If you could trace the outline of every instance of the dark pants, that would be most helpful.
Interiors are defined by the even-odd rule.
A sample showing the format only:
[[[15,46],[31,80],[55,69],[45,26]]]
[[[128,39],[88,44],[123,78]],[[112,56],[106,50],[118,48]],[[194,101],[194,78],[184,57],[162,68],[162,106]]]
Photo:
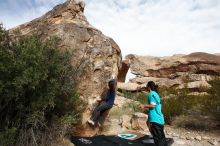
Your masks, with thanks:
[[[91,119],[92,121],[97,122],[102,113],[106,111],[107,110],[112,108],[112,105],[108,105],[107,103],[104,103],[100,105],[95,108],[92,114]]]
[[[150,125],[150,131],[153,136],[154,141],[156,146],[168,146],[168,144],[167,144],[164,132],[164,126],[157,123],[151,122]]]

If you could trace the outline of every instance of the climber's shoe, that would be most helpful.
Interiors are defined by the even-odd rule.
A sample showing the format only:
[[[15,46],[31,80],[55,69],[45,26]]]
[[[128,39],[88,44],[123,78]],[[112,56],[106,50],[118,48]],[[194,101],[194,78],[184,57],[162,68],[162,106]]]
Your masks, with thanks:
[[[93,122],[90,118],[87,122],[92,125],[94,126],[95,125],[94,120]]]
[[[102,126],[100,122],[97,123],[98,127],[101,127]]]

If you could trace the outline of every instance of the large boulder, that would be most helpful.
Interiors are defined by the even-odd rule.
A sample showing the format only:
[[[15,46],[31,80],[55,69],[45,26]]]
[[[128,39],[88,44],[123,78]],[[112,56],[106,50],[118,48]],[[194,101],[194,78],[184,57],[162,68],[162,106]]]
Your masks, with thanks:
[[[112,108],[116,107],[120,108],[124,108],[122,107],[128,104],[136,102],[135,101],[131,99],[126,98],[122,96],[117,95],[115,99],[114,105],[116,105]]]
[[[128,60],[123,60],[122,62],[122,66],[120,70],[119,69],[118,80],[120,82],[125,82],[127,73],[128,73],[130,66],[130,61]]]
[[[59,5],[58,5],[41,17],[19,26],[10,30],[9,31],[11,37],[16,39],[18,36],[35,34],[39,36],[42,40],[45,40],[51,36],[56,36],[60,38],[59,47],[60,51],[67,49],[74,53],[72,60],[72,64],[77,65],[80,78],[77,89],[82,98],[88,102],[88,108],[85,107],[85,111],[83,121],[84,124],[90,115],[90,110],[94,108],[95,100],[100,97],[103,92],[107,90],[107,82],[113,77],[118,76],[118,71],[121,67],[121,52],[119,47],[114,40],[102,34],[102,32],[90,25],[83,13],[85,4],[81,1],[77,0],[69,0],[64,3]]]
[[[211,86],[208,82],[204,81],[193,81],[195,82],[190,82],[179,86],[179,87],[177,88],[182,89],[186,87],[189,89],[198,89],[202,87],[203,88],[207,89],[211,88]]]
[[[210,88],[207,82],[214,79],[218,76],[219,79],[220,73],[220,57],[219,55],[204,53],[198,52],[200,53],[194,53],[187,55],[180,54],[172,56],[164,57],[142,56],[134,55],[130,55],[126,56],[126,60],[128,60],[131,72],[137,76],[129,81],[132,83],[145,84],[149,81],[154,81],[161,86],[173,87],[185,88],[183,87],[194,88],[206,87]]]
[[[132,115],[122,115],[121,120],[122,124],[121,122],[121,126],[127,129],[132,129],[131,125],[131,121]]]
[[[135,113],[134,113],[131,115],[122,115],[121,117],[122,121],[121,119],[122,124],[121,122],[122,127],[123,127],[129,130],[135,130],[144,131],[148,131],[148,128],[146,123],[148,116],[146,114],[137,112]]]
[[[147,115],[143,113],[137,113],[139,112],[135,113],[132,115],[131,122],[131,128],[135,130],[139,130],[146,131],[148,130],[146,122],[147,122],[148,117]]]
[[[196,74],[216,75],[220,75],[220,56],[214,55],[215,54],[201,53],[191,53],[193,54],[185,55],[177,55],[166,57],[158,57],[146,56],[130,55],[126,56],[126,60],[130,60],[131,64],[131,71],[135,74],[147,77],[148,77],[169,78],[179,72],[188,72]]]
[[[173,86],[182,84],[183,82],[182,80],[177,78],[178,79],[174,79],[172,80],[168,78],[164,78],[150,77],[136,77],[132,79],[130,79],[131,84],[132,83],[142,84],[140,85],[144,86],[145,84],[145,87],[148,82],[149,81],[153,81],[157,83],[158,85],[163,86],[171,87]]]
[[[145,85],[140,85],[136,83],[128,83],[118,82],[117,85],[119,91],[140,91],[144,86]]]

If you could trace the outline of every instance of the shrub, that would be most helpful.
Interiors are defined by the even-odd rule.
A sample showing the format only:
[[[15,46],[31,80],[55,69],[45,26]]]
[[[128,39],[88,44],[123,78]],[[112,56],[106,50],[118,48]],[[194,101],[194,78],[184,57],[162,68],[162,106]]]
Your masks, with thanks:
[[[217,79],[209,82],[212,86],[212,88],[210,89],[200,88],[199,91],[202,92],[207,92],[208,94],[209,95],[197,96],[188,94],[192,91],[186,88],[182,89],[177,89],[174,87],[169,88],[164,86],[160,87],[159,89],[160,95],[162,99],[162,108],[165,118],[166,123],[171,124],[174,122],[177,126],[192,128],[197,129],[212,128],[217,126],[220,125],[219,118],[220,120],[220,82],[219,78],[215,78]],[[148,96],[143,93],[137,92],[129,92],[123,91],[121,96],[138,101],[143,104],[147,103],[147,97]],[[134,111],[140,110],[138,108],[134,107]],[[122,108],[126,110],[126,107]],[[198,124],[199,121],[204,121],[199,123]],[[207,124],[211,122],[213,124]]]
[[[207,118],[207,116],[209,120],[218,121],[219,126],[220,124],[219,120],[220,118],[220,91],[219,93],[220,85],[220,80],[214,80],[209,82],[212,86],[212,88],[208,90],[207,89],[203,89],[204,91],[208,93],[208,95],[199,96],[191,95],[187,94],[190,93],[187,89],[176,90],[169,88],[163,87],[161,91],[162,97],[165,96],[169,96],[170,93],[175,96],[165,99],[163,99],[163,112],[165,116],[165,119],[167,123],[171,124],[174,119],[179,116],[184,117],[194,117],[192,118],[188,118],[195,121],[200,121],[197,119]],[[209,124],[203,125],[201,124],[198,126],[198,123],[194,123],[194,125],[193,126],[193,122],[185,122],[187,120],[180,120],[184,122],[183,123],[178,122],[178,125],[182,126],[186,126],[190,128],[194,127],[203,127],[203,128]]]
[[[122,95],[123,97],[137,101],[143,104],[146,104],[147,100],[147,95],[145,93],[141,92],[134,92],[126,91],[122,91]]]
[[[57,47],[59,40],[55,37],[43,42],[35,36],[22,37],[15,41],[10,40],[7,32],[0,25],[0,104],[0,145],[6,146],[11,145],[20,145],[24,146],[39,145],[50,145],[52,140],[59,136],[64,134],[72,125],[77,123],[80,119],[81,102],[75,88],[77,82],[75,79],[76,69],[71,64],[71,59],[72,55],[67,51],[60,52]]]

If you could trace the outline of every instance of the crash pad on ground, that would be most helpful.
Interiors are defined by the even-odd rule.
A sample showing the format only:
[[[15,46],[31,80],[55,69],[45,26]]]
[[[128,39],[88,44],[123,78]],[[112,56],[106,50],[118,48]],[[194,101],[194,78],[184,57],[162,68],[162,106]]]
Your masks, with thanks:
[[[117,136],[111,136],[100,135],[96,136],[90,137],[85,137],[73,136],[71,137],[71,141],[77,146],[129,146],[155,146],[155,143],[154,145],[153,141],[152,137],[151,137],[147,135],[135,140],[130,140],[121,138]],[[168,146],[171,146],[173,142],[173,139],[171,138],[167,138]]]

